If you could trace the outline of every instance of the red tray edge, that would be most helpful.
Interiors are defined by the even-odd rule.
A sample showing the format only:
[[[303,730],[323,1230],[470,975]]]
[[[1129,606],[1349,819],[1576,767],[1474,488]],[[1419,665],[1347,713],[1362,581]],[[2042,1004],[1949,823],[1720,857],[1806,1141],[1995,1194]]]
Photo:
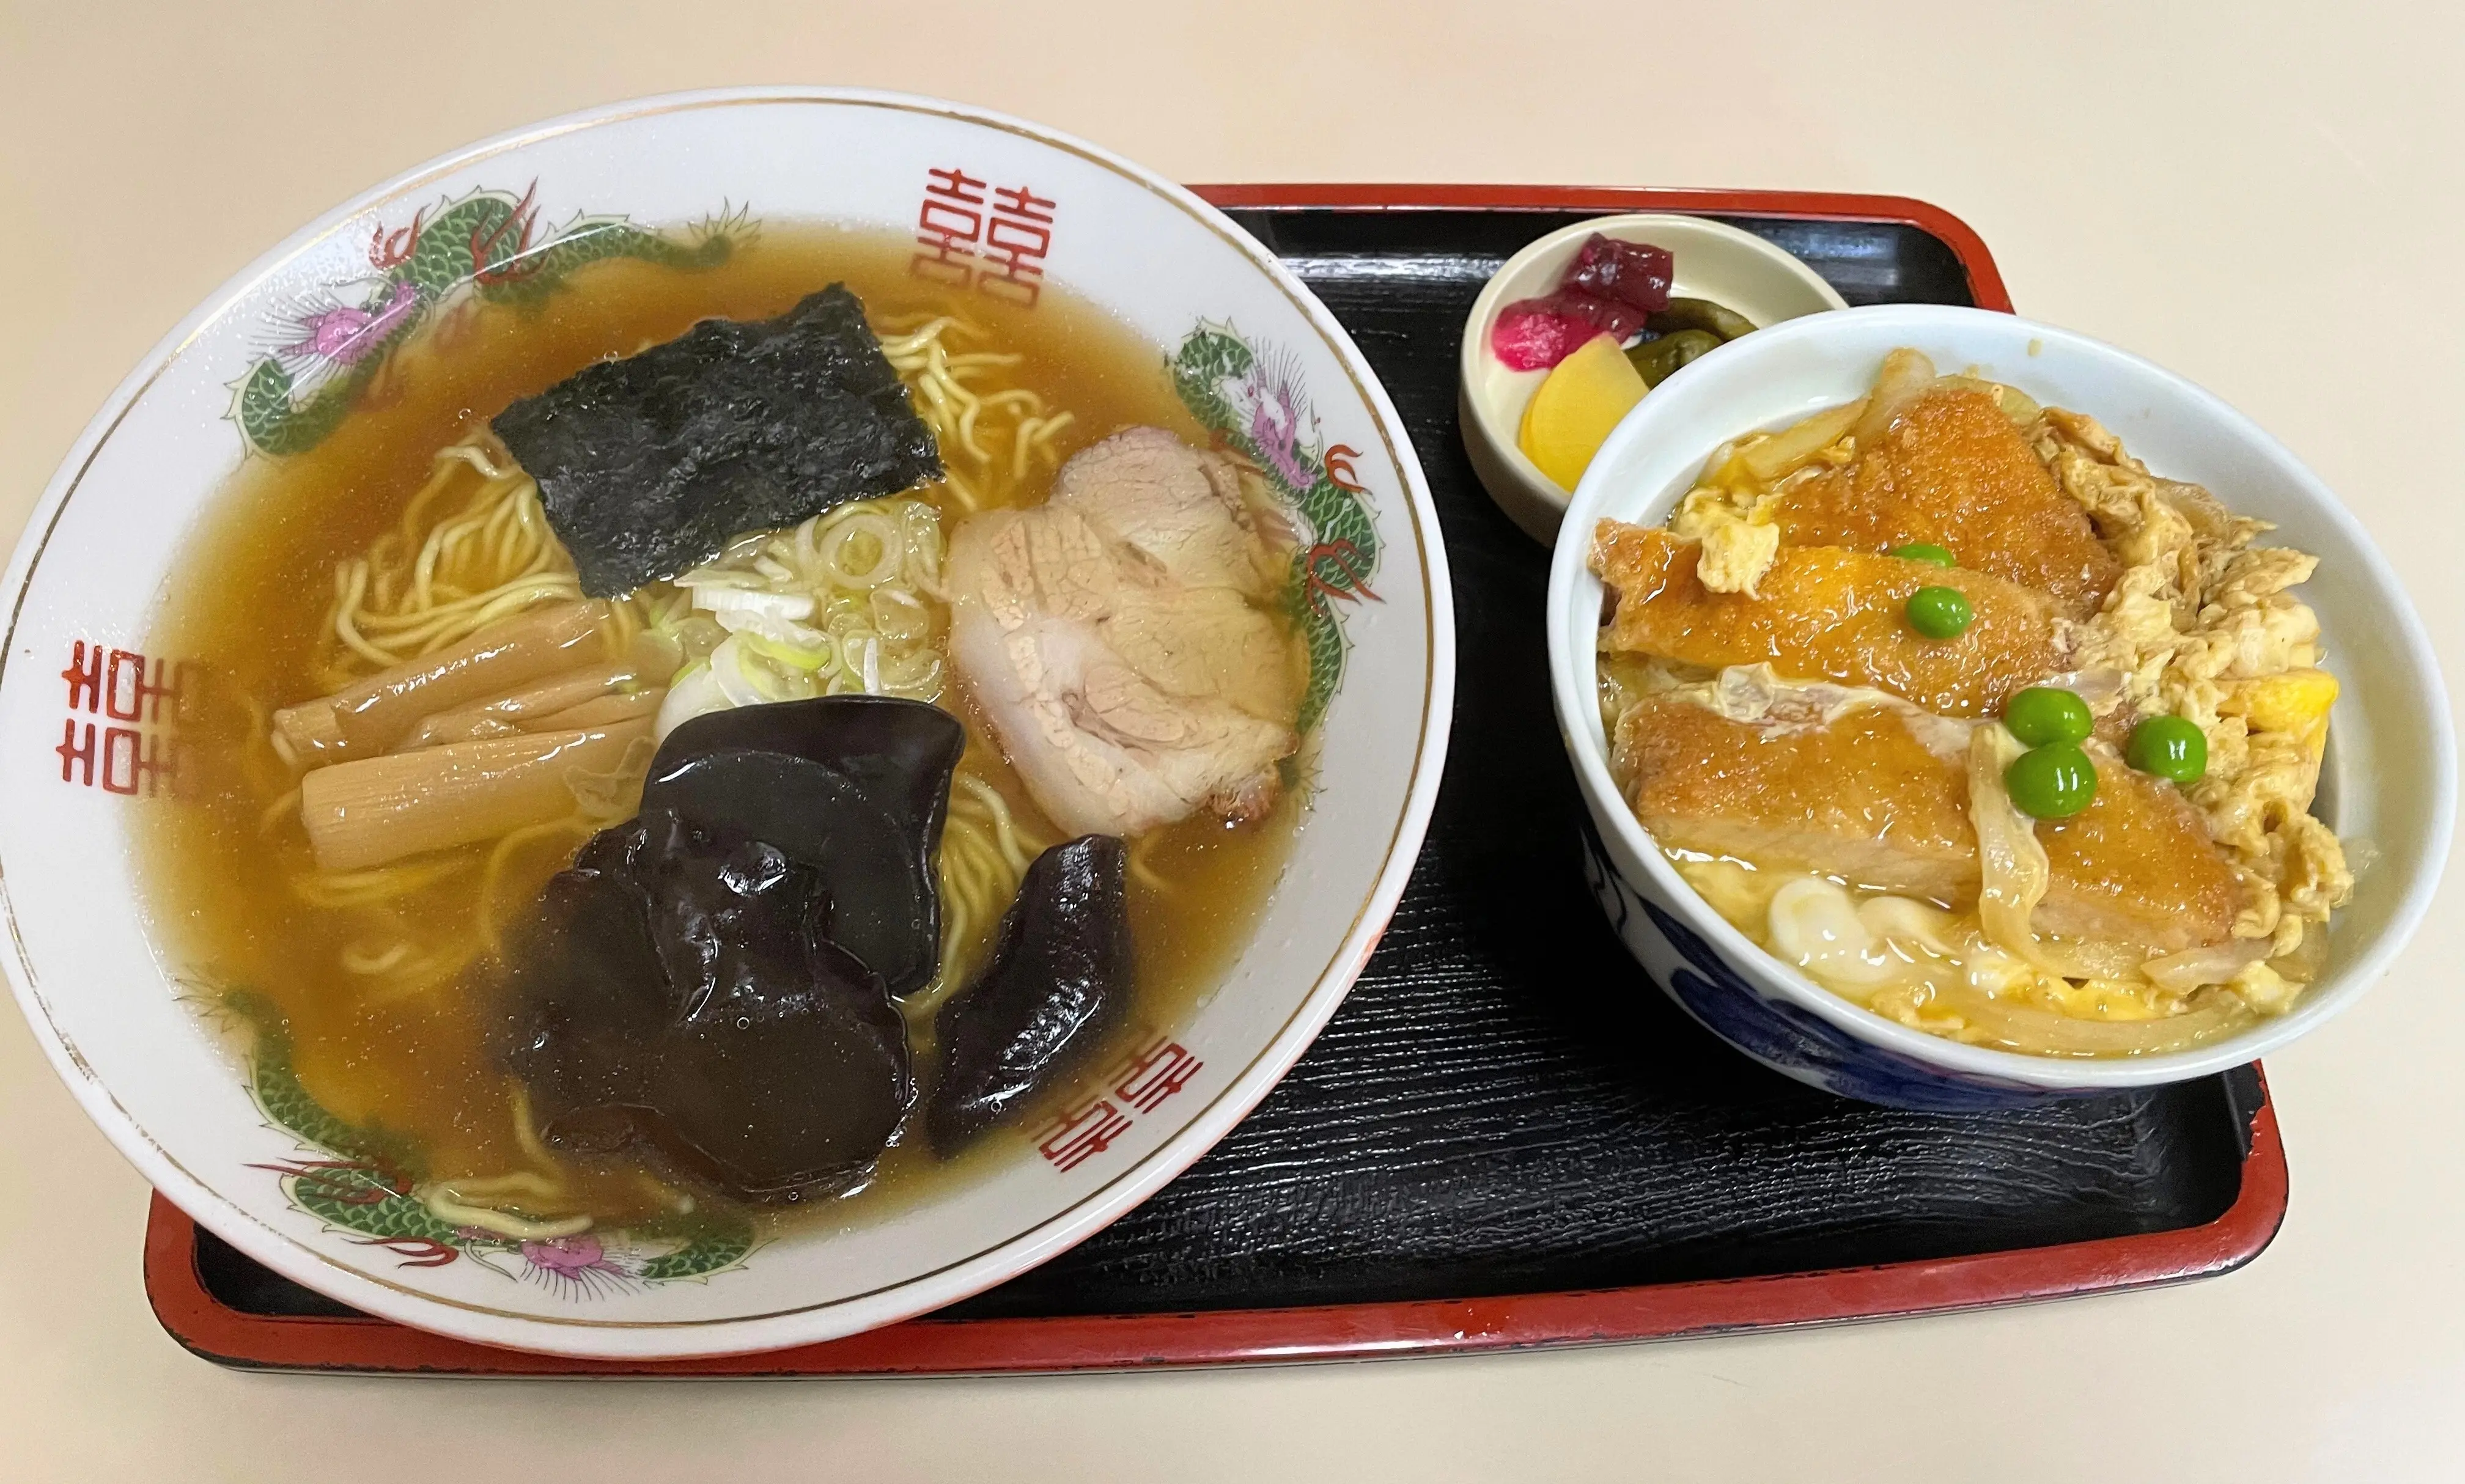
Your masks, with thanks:
[[[2013,305],[1990,251],[1967,222],[1937,205],[1913,198],[1881,194],[1753,189],[1545,187],[1484,184],[1253,184],[1190,187],[1192,191],[1219,209],[1301,209],[1388,210],[1472,209],[1544,210],[1659,211],[1904,223],[1933,235],[1950,247],[1968,277],[1977,307],[2010,312]]]
[[[2279,1230],[2287,1206],[2287,1171],[2272,1102],[2254,1113],[2241,1190],[2217,1221],[2173,1231],[1937,1260],[1771,1276],[1465,1299],[1149,1315],[956,1321],[919,1319],[834,1341],[770,1353],[671,1362],[595,1362],[494,1349],[368,1318],[270,1318],[233,1311],[207,1292],[195,1268],[195,1225],[161,1196],[154,1197],[145,1244],[145,1286],[159,1321],[188,1350],[221,1364],[262,1369],[540,1377],[584,1375],[786,1377],[993,1373],[1313,1362],[1635,1341],[1958,1311],[2171,1284],[2231,1272],[2257,1257]]]
[[[195,1269],[195,1224],[159,1194],[153,1198],[145,1239],[144,1284],[157,1319],[191,1353],[224,1365],[274,1370],[544,1377],[590,1375],[779,1377],[997,1373],[1312,1362],[1622,1342],[1957,1311],[2170,1284],[2234,1271],[2258,1256],[2283,1224],[2289,1175],[2264,1075],[2236,1201],[2213,1223],[2171,1231],[1938,1260],[1770,1276],[1481,1298],[1128,1316],[950,1321],[922,1318],[830,1342],[764,1354],[667,1362],[599,1362],[495,1349],[369,1318],[279,1318],[244,1314],[213,1298]],[[1955,214],[1910,197],[1822,192],[1477,185],[1247,185],[1192,188],[1221,209],[1660,210],[1907,223],[1947,243],[1963,265],[1980,307],[2010,311],[2010,295],[1982,238]]]

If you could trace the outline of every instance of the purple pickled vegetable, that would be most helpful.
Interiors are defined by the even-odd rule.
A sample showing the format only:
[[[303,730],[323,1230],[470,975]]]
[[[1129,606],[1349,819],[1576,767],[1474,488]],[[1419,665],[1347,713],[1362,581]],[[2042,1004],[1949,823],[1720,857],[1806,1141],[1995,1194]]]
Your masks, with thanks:
[[[1561,282],[1561,292],[1577,291],[1626,305],[1638,311],[1637,328],[1641,315],[1663,310],[1669,303],[1674,277],[1674,259],[1668,251],[1651,244],[1628,242],[1594,233],[1587,239]]]
[[[1543,299],[1512,302],[1501,309],[1492,330],[1491,343],[1494,355],[1512,370],[1549,369],[1600,331],[1587,320],[1552,311]]]
[[[1559,291],[1537,301],[1549,312],[1573,318],[1590,325],[1592,334],[1607,332],[1623,343],[1640,335],[1646,327],[1647,312],[1627,303],[1562,286]]]
[[[1553,366],[1584,343],[1606,331],[1623,343],[1644,331],[1646,313],[1630,305],[1588,294],[1563,289],[1545,297],[1514,301],[1501,309],[1492,331],[1492,350],[1508,367],[1519,370],[1544,369]]]

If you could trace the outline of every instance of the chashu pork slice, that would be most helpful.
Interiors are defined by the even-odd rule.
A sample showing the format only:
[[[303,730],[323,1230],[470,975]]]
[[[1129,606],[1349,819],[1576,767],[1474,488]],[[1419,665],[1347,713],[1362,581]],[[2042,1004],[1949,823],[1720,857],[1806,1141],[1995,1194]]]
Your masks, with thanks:
[[[1119,551],[1176,587],[1229,589],[1250,599],[1266,599],[1275,574],[1267,547],[1242,494],[1235,465],[1222,454],[1193,448],[1166,429],[1144,426],[1124,430],[1074,455],[1057,474],[1049,503],[1077,511]]]
[[[1743,859],[1763,867],[1828,874],[1859,885],[1972,906],[1980,887],[1975,832],[1969,818],[1963,725],[1880,704],[1856,707],[1825,720],[1738,721],[1678,696],[1659,696],[1632,704],[1619,720],[1612,765],[1639,820],[1664,847]],[[2211,842],[2200,818],[2170,786],[2134,771],[2093,742],[2099,786],[2091,807],[2069,819],[2035,823],[2051,867],[2051,887],[2032,919],[2040,934],[2118,941],[2160,954],[2226,941],[2244,898],[2240,879]]]
[[[1788,487],[1771,512],[1784,545],[1841,547],[1880,553],[1913,542],[1936,544],[1951,550],[1959,565],[2050,594],[2066,616],[2081,619],[2097,609],[2121,574],[2121,563],[2099,539],[2084,509],[2059,487],[2019,430],[1991,398],[1976,389],[1943,388],[1921,393],[1899,411],[1885,431],[1846,467]]]
[[[1151,445],[1127,465],[1110,462],[1122,434],[1073,458],[1046,505],[974,515],[958,527],[948,554],[952,662],[1036,803],[1066,833],[1129,836],[1206,810],[1230,821],[1254,818],[1272,808],[1279,789],[1277,764],[1299,744],[1295,726],[1303,676],[1290,634],[1239,586],[1243,569],[1264,566],[1257,539],[1212,492],[1201,453],[1156,430],[1181,451],[1179,467],[1158,474]],[[1099,479],[1080,465],[1094,455],[1120,476]]]
[[[2068,668],[2053,605],[2044,595],[1988,575],[1841,547],[1782,547],[1759,584],[1759,594],[1712,592],[1698,576],[1699,547],[1659,529],[1603,520],[1595,535],[1592,567],[1615,592],[1615,609],[1600,638],[1604,652],[1654,656],[1710,668],[1769,663],[1786,676],[1879,689],[1946,716],[1976,717],[1996,714],[2011,693]],[[1911,627],[1904,612],[1910,593],[1928,586],[1954,587],[1967,598],[1976,615],[1969,629],[1952,639],[1929,639]]]

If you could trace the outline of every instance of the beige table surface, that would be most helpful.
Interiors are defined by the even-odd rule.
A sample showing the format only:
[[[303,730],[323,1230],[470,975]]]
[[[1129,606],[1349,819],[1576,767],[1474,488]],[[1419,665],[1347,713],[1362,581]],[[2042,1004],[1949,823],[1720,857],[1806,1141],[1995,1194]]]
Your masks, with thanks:
[[[1965,216],[1993,247],[2022,312],[2128,344],[2214,388],[2276,432],[2345,495],[2389,553],[2444,648],[2465,647],[2465,524],[2456,520],[2465,348],[2465,27],[2453,7],[2187,0],[2174,4],[1458,3],[922,3],[286,5],[226,3],[0,6],[0,541],[11,540],[74,434],[137,357],[226,275],[325,207],[433,153],[535,118],[640,93],[734,82],[835,82],[936,92],[1050,122],[1188,180],[1440,180],[1798,188],[1914,194]],[[482,1384],[246,1376],[192,1360],[156,1328],[139,1282],[145,1187],[76,1109],[13,1012],[0,1010],[0,1479],[358,1480],[1622,1478],[1850,1480],[2465,1479],[2465,1074],[2463,877],[2377,997],[2270,1064],[2293,1171],[2292,1215],[2274,1248],[2242,1274],[2180,1289],[1967,1317],[1583,1352],[1170,1375],[824,1384]]]

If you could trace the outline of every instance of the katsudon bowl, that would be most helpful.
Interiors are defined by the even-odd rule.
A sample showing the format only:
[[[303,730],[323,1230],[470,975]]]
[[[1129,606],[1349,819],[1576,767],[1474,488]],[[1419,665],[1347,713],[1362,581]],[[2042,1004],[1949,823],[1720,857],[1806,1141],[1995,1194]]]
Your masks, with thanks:
[[[1224,1136],[1301,1054],[1352,984],[1394,910],[1431,814],[1452,711],[1454,633],[1445,559],[1423,475],[1398,415],[1344,330],[1264,248],[1191,193],[1100,148],[996,114],[904,95],[772,88],[651,98],[544,122],[424,164],[314,221],[231,279],[165,338],[99,411],[55,476],[8,567],[0,743],[12,782],[0,831],[7,975],[54,1068],[114,1143],[170,1201],[259,1264],[363,1312],[479,1342],[584,1357],[650,1358],[741,1353],[830,1340],[941,1307],[1054,1256],[1135,1207]],[[831,712],[923,728],[966,790],[872,816],[970,841],[976,961],[1050,963],[1059,949],[995,947],[1000,907],[980,886],[1085,829],[1055,820],[1032,841],[1012,762],[915,699],[966,658],[934,648],[973,514],[1032,515],[1066,459],[1099,442],[1199,467],[1256,543],[1240,611],[1277,623],[1281,751],[1213,832],[1081,856],[1086,901],[1129,899],[1127,936],[1094,941],[1085,960],[1130,996],[1030,1094],[1000,1082],[926,1141],[910,1120],[874,1164],[786,1189],[800,1205],[725,1206],[679,1164],[644,1169],[631,1216],[529,1203],[584,1201],[517,1084],[478,1098],[493,1174],[417,1131],[458,1129],[428,1092],[511,1064],[455,1057],[439,1025],[486,1026],[420,956],[493,927],[519,952],[617,948],[614,939],[522,937],[543,867],[474,845],[356,868],[298,837],[308,801],[269,773],[219,871],[164,844],[239,798],[211,749],[298,767],[268,729],[328,681],[256,686],[285,610],[350,675],[434,641],[389,625],[463,562],[571,593],[583,581],[538,543],[539,480],[506,465],[501,409],[657,346],[741,337],[706,318],[803,324],[817,300],[907,384],[865,394],[932,427],[949,481],[880,486],[848,520],[722,546],[719,588],[787,618],[711,631],[770,637],[768,650],[674,669],[682,594],[629,633],[657,635],[668,702],[698,687],[663,748],[795,687],[908,697]],[[829,995],[874,994],[835,1045],[890,1057],[881,974],[809,913],[785,940]],[[289,923],[399,901],[394,941],[288,940]],[[779,597],[762,584],[827,571],[858,607],[857,627],[787,644],[842,599]],[[632,806],[577,758],[562,779],[586,829]],[[752,895],[831,865],[814,866],[724,867],[713,888]],[[477,914],[410,907],[430,869],[475,891]],[[641,742],[649,686],[625,683],[598,704]],[[383,597],[356,578],[423,551],[415,581]],[[300,781],[423,754],[380,742]],[[745,824],[760,850],[801,820],[785,805]],[[870,326],[821,289],[842,278],[861,291]],[[762,1032],[731,1010],[699,1045]],[[887,863],[931,880],[930,843]],[[918,530],[953,523],[947,568]],[[922,915],[885,930],[935,943]],[[467,498],[465,525],[419,525]],[[939,932],[964,904],[944,883]],[[873,788],[854,763],[832,787]]]
[[[1576,490],[1554,554],[1546,614],[1554,704],[1586,804],[1587,880],[1632,955],[1692,1017],[1743,1053],[1791,1077],[1851,1098],[1893,1106],[1951,1110],[2006,1106],[2187,1080],[2247,1062],[2300,1035],[2351,1004],[2385,972],[2429,907],[2448,849],[2454,805],[2454,749],[2441,678],[2423,627],[2391,570],[2356,520],[2295,455],[2212,394],[2139,358],[2078,335],[1997,313],[1934,306],[1877,306],[1820,315],[1765,330],[1678,372],[1618,425]],[[1651,526],[1666,521],[1720,444],[1866,396],[1887,353],[1905,347],[1925,353],[1938,366],[2012,385],[2040,403],[2098,417],[2159,476],[2205,485],[2233,512],[2275,522],[2263,541],[2318,555],[2318,571],[2298,592],[2319,615],[2324,666],[2341,682],[2314,812],[2346,843],[2365,842],[2351,901],[2332,918],[2325,972],[2285,1012],[2190,1050],[2129,1057],[2039,1056],[1971,1045],[1911,1029],[1831,992],[1748,938],[1696,893],[1621,796],[1601,713],[1597,651],[1606,588],[1588,565],[1594,529],[1604,518]]]

